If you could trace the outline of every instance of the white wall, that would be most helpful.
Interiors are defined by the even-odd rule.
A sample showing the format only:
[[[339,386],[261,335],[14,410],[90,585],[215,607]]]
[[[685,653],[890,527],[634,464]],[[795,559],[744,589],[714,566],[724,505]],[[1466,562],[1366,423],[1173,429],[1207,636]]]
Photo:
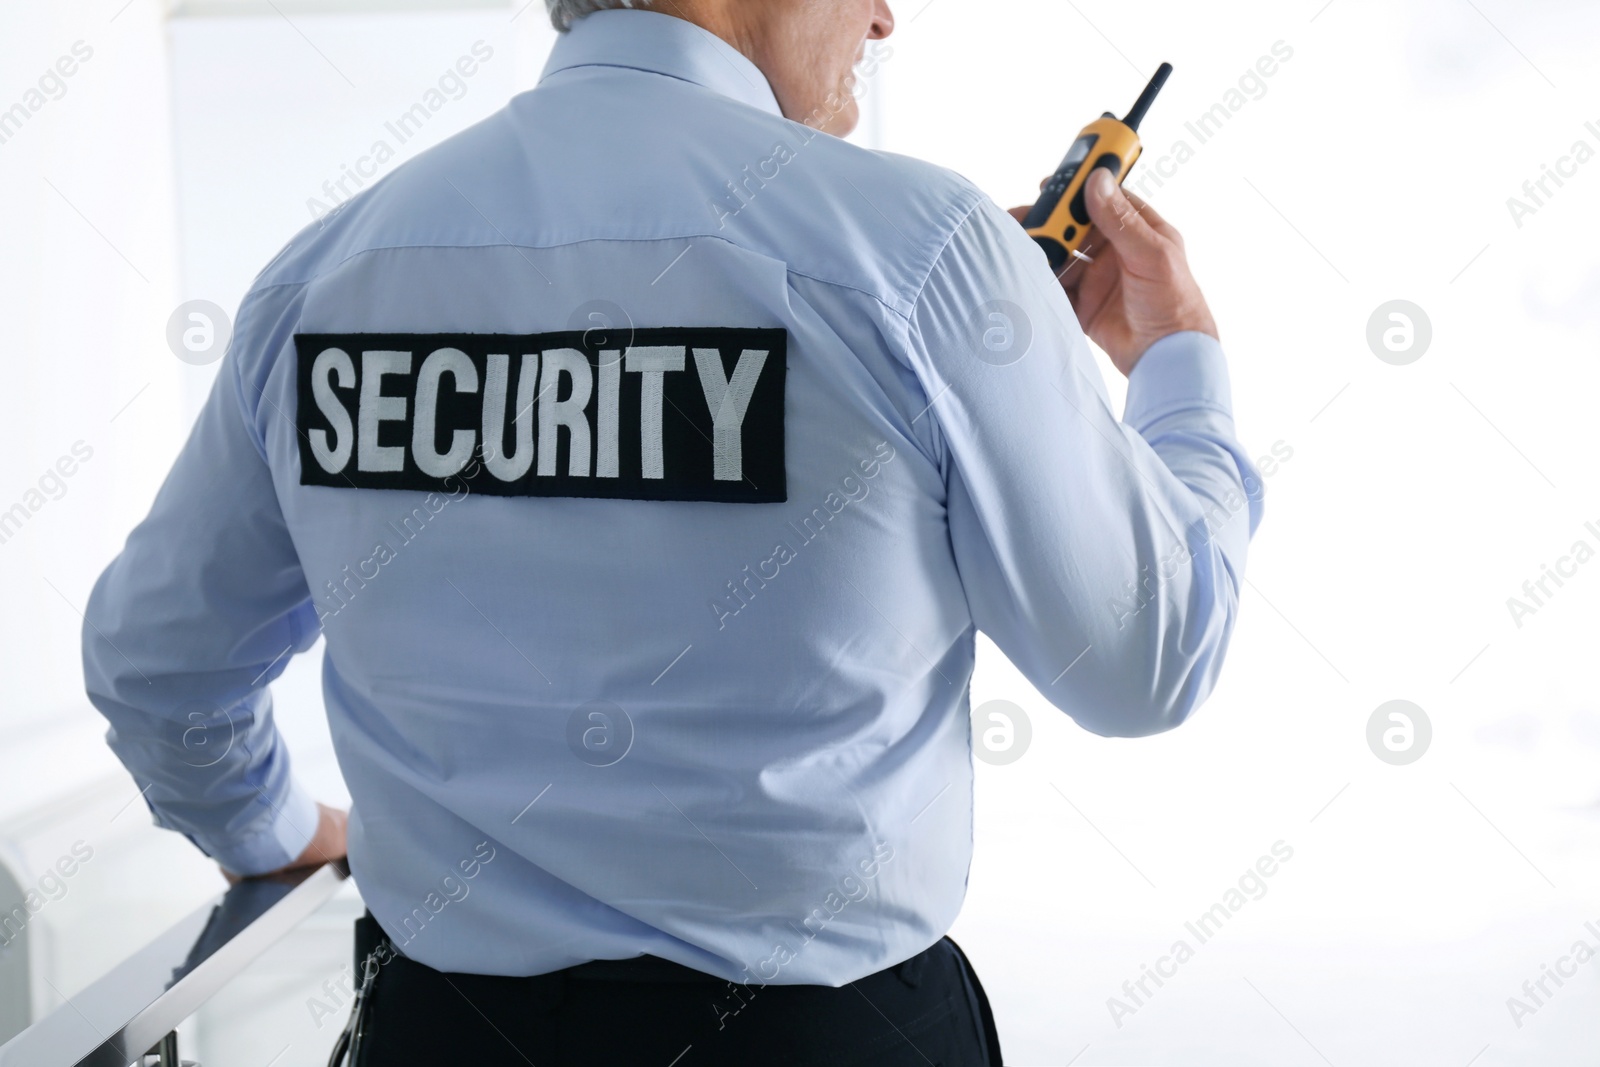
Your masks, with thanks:
[[[78,648],[79,612],[95,576],[151,494],[182,433],[181,367],[163,345],[164,322],[177,290],[166,55],[155,6],[139,2],[120,13],[106,4],[11,5],[0,19],[0,98],[9,109],[65,56],[88,56],[27,121],[0,148],[0,202],[6,204],[0,274],[0,362],[7,385],[6,419],[0,420],[0,507],[43,505],[0,545],[0,597],[13,608],[0,616],[4,669],[0,706],[6,744],[0,746],[0,832],[26,886],[82,841],[94,856],[65,883],[67,894],[41,911],[30,928],[42,977],[76,989],[147,937],[124,922],[100,926],[87,915],[116,896],[160,922],[192,906],[195,893],[157,879],[162,868],[192,872],[198,865],[187,853],[122,808],[137,792],[102,742],[104,725],[83,698]],[[76,444],[91,456],[63,483],[48,482],[38,497],[39,481]],[[97,953],[72,953],[59,934],[66,931],[104,947]],[[54,998],[39,984],[35,1002],[47,1007]]]
[[[1173,0],[904,0],[892,56],[867,86],[860,141],[960,169],[1004,204],[1026,202],[1080,125],[1104,110],[1122,111],[1161,59],[1177,70],[1145,126],[1145,174],[1182,139],[1195,151],[1150,198],[1181,228],[1228,345],[1242,435],[1261,456],[1280,441],[1294,453],[1267,481],[1267,519],[1254,545],[1242,615],[1222,687],[1192,723],[1167,736],[1127,743],[1091,738],[1050,708],[986,645],[973,701],[1014,700],[1033,721],[1033,747],[1013,766],[980,766],[978,848],[967,907],[953,932],[984,972],[1013,1063],[1578,1065],[1587,1061],[1600,972],[1588,964],[1517,1027],[1506,1003],[1599,923],[1600,721],[1590,665],[1600,566],[1585,566],[1519,628],[1505,603],[1600,521],[1591,442],[1600,283],[1592,242],[1600,216],[1600,159],[1584,165],[1518,226],[1506,202],[1581,139],[1600,151],[1594,5],[1441,0],[1186,4]],[[232,310],[250,277],[309,215],[305,204],[480,36],[497,54],[427,130],[430,143],[532,85],[552,36],[539,8],[395,16],[308,14],[163,20],[153,0],[10,6],[0,16],[0,105],[82,39],[94,57],[1,149],[0,361],[13,398],[0,425],[0,508],[16,501],[78,439],[95,455],[0,551],[0,643],[7,668],[0,690],[0,815],[34,870],[84,838],[98,849],[46,923],[46,972],[65,993],[81,986],[146,933],[221,885],[204,859],[150,827],[129,785],[99,739],[104,727],[80,695],[76,608],[155,490],[210,379],[166,350],[165,320],[178,302],[201,296]],[[1214,939],[1116,1025],[1106,1002],[1156,960],[1278,840],[1295,853]],[[318,705],[314,652],[277,687],[281,719],[299,761],[328,800],[341,796]],[[1366,722],[1379,703],[1401,696],[1423,706],[1433,724],[1432,748],[1413,766],[1389,767],[1367,749]],[[1432,348],[1408,367],[1379,362],[1364,340],[1369,314],[1395,297],[1418,303],[1433,322]],[[1280,40],[1294,52],[1204,145],[1185,129]],[[200,1036],[227,1063],[227,1014]],[[77,795],[77,814],[34,818],[28,812]],[[278,1062],[313,1063],[319,1032]]]

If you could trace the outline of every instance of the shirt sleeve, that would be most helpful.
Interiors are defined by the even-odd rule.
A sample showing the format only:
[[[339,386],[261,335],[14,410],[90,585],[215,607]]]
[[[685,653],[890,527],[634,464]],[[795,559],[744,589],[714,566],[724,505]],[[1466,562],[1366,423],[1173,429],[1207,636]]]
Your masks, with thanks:
[[[319,634],[315,610],[279,506],[264,454],[246,422],[235,353],[246,341],[249,297],[233,342],[189,437],[146,517],[95,585],[85,612],[83,658],[88,698],[109,721],[108,744],[132,774],[159,826],[179,831],[228,870],[243,875],[262,873],[288,864],[303,852],[318,826],[317,804],[292,776],[288,751],[273,721],[269,685],[294,654],[309,647]]]
[[[907,355],[928,396],[945,477],[950,541],[973,619],[1050,702],[1091,732],[1107,736],[1140,736],[1173,728],[1203,702],[1215,684],[1234,623],[1249,542],[1262,516],[1262,480],[1235,437],[1226,364],[1220,345],[1209,336],[1187,331],[1158,340],[1134,366],[1121,421],[1112,413],[1103,378],[1070,304],[1039,249],[1014,219],[984,197],[943,249],[908,319]]]

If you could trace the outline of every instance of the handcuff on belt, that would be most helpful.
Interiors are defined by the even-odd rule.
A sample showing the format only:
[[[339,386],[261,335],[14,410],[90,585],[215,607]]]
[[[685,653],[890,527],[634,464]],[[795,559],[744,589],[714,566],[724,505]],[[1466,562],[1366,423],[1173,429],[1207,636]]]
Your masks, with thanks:
[[[398,952],[385,936],[373,951],[367,955],[363,961],[361,980],[353,1001],[349,1020],[337,1040],[328,1060],[328,1067],[355,1067],[360,1063],[359,1055],[366,1028],[366,1018],[370,992],[382,963],[373,958],[385,952],[390,959]]]

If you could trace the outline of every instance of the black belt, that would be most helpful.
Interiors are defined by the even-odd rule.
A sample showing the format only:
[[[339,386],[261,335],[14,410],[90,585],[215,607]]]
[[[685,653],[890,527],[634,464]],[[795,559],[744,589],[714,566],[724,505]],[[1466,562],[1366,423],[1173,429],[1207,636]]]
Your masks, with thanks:
[[[647,954],[631,958],[594,960],[568,967],[556,973],[578,980],[651,983],[662,982],[681,984],[691,983],[726,984],[724,979],[660,957]]]

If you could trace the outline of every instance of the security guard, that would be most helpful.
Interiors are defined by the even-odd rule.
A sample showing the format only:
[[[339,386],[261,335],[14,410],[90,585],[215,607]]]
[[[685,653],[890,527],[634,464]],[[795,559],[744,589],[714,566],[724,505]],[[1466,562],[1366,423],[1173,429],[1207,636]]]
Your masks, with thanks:
[[[976,631],[986,632],[1050,702],[1097,735],[1140,736],[1178,726],[1212,690],[1234,622],[1248,543],[1261,515],[1261,482],[1234,436],[1224,355],[1173,228],[1107,182],[1093,187],[1089,210],[1110,244],[1058,282],[1020,225],[957,173],[839,140],[856,120],[851,69],[894,25],[885,0],[663,0],[660,10],[624,10],[608,0],[548,0],[560,35],[537,88],[396,171],[293,239],[249,287],[214,388],[151,511],[94,588],[84,632],[87,687],[159,825],[181,831],[237,879],[344,853],[346,823],[298,784],[271,715],[268,684],[321,634],[331,735],[349,791],[348,861],[367,905],[358,1064],[999,1064],[998,1042],[980,983],[946,932],[961,908],[971,851],[973,771],[968,696]],[[1129,379],[1124,416],[1115,418],[1080,322]]]

